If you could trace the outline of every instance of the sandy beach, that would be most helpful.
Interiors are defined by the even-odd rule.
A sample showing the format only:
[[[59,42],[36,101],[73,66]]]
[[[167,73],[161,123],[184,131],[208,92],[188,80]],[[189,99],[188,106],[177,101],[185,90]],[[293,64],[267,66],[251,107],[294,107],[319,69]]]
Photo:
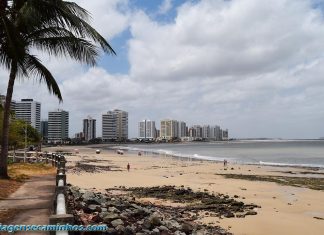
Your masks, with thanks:
[[[257,215],[240,218],[222,218],[206,216],[199,220],[205,223],[215,224],[235,234],[241,235],[245,234],[254,235],[292,234],[296,235],[309,234],[318,235],[323,234],[324,228],[324,191],[279,184],[272,182],[225,178],[222,174],[236,174],[265,176],[324,177],[324,170],[317,170],[286,167],[279,167],[248,165],[228,165],[225,170],[223,163],[207,161],[195,161],[187,159],[178,159],[173,157],[145,155],[139,156],[133,153],[125,152],[121,156],[114,151],[101,149],[101,154],[96,154],[94,148],[82,147],[77,147],[64,147],[47,148],[46,150],[52,152],[59,150],[73,152],[77,148],[79,153],[67,157],[67,179],[68,183],[84,188],[98,191],[121,186],[130,187],[145,187],[170,185],[190,187],[195,191],[207,191],[211,193],[222,193],[232,197],[235,195],[240,202],[257,204],[262,207],[256,209]],[[93,165],[94,172],[82,171],[79,164]],[[131,170],[128,172],[126,167],[129,162]],[[156,203],[165,203],[160,200],[152,200]]]

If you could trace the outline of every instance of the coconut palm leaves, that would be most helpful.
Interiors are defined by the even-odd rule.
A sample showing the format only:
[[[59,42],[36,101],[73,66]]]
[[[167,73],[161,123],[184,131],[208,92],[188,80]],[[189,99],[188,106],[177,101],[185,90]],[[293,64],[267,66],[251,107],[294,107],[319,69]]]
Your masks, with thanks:
[[[89,13],[75,3],[61,0],[0,0],[0,64],[10,71],[6,100],[4,107],[3,126],[3,137],[1,143],[2,148],[0,162],[0,177],[7,177],[8,136],[9,128],[9,112],[15,80],[17,76],[29,78],[30,77],[37,78],[40,82],[45,82],[50,93],[53,93],[62,102],[62,96],[58,85],[51,73],[30,50],[35,48],[54,56],[66,56],[80,62],[91,66],[95,65],[101,48],[106,53],[115,54],[115,52],[105,39],[89,24]]]

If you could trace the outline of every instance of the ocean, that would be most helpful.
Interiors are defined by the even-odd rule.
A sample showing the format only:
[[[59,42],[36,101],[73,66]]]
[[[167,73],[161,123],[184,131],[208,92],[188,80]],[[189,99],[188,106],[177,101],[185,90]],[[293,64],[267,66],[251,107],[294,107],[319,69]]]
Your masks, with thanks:
[[[190,158],[207,160],[222,161],[225,159],[229,162],[244,164],[256,164],[267,165],[288,166],[317,167],[324,168],[324,140],[269,140],[245,140],[243,141],[209,142],[193,142],[170,144],[166,143],[160,144],[136,144],[113,147],[137,152],[142,151],[148,153],[160,154],[165,155],[190,159]]]

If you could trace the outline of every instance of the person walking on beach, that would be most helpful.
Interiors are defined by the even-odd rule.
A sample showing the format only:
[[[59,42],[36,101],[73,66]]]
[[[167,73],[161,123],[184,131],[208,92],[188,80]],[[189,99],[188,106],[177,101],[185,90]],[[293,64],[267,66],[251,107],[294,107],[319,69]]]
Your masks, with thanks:
[[[224,167],[228,166],[227,165],[227,161],[228,160],[224,159]]]
[[[130,164],[128,162],[127,166],[127,170],[130,171]]]

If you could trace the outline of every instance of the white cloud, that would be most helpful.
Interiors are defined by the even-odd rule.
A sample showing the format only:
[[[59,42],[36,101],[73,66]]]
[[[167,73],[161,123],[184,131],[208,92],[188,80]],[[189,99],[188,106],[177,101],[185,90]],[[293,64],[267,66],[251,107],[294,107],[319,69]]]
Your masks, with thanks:
[[[159,5],[159,9],[158,13],[161,14],[166,14],[172,7],[172,0],[164,0],[160,6]]]
[[[92,1],[84,0],[76,0],[75,2],[79,4],[82,7],[89,11],[92,17],[92,24],[99,32],[101,34],[106,38],[110,40],[111,39],[116,36],[122,32],[128,27],[129,13],[128,4],[128,0],[111,0],[107,1],[99,0],[90,0]]]
[[[269,113],[267,109],[274,110],[271,114],[281,116],[283,125],[292,117],[286,112],[293,112],[303,116],[302,112],[306,101],[307,89],[313,86],[324,86],[320,76],[323,65],[322,54],[324,47],[322,40],[324,36],[323,18],[320,10],[312,8],[310,1],[299,1],[277,0],[269,2],[253,0],[231,1],[218,1],[207,0],[198,2],[189,2],[178,8],[177,16],[175,22],[168,24],[155,22],[142,12],[137,12],[131,23],[131,32],[133,36],[129,43],[129,56],[131,67],[130,75],[140,82],[152,84],[157,87],[159,83],[167,84],[171,87],[165,91],[170,97],[161,101],[171,104],[171,113],[181,109],[182,116],[192,123],[196,120],[209,123],[222,122],[230,127],[236,127],[235,120],[242,116],[247,117],[242,125],[249,127],[252,132],[241,131],[237,129],[232,131],[238,136],[249,136],[268,135],[273,136],[273,128],[268,128],[268,134],[263,128],[261,133],[253,128],[255,124],[254,119],[258,119],[260,123],[267,118],[263,113]],[[310,100],[317,105],[308,110],[308,122],[324,115],[315,109],[324,104],[321,100],[315,98],[315,94]],[[301,119],[297,127],[304,136],[315,136],[320,135],[320,129],[313,132],[302,125]],[[192,94],[180,94],[184,86],[192,90]],[[288,137],[294,136],[287,133],[278,132],[281,136]],[[167,102],[174,97],[181,99],[177,102]],[[197,113],[205,113],[201,119]],[[317,123],[319,128],[323,124]],[[276,129],[283,128],[279,125]]]
[[[155,22],[145,11],[130,9],[127,0],[101,1],[97,0],[93,1],[78,0],[78,2],[92,13],[95,27],[109,39],[118,35],[129,27],[131,36],[128,42],[129,73],[111,75],[103,68],[83,68],[77,64],[44,57],[46,63],[58,79],[64,98],[64,103],[60,106],[54,97],[48,95],[44,85],[40,89],[30,83],[16,86],[15,98],[33,97],[42,101],[43,113],[58,106],[70,110],[71,134],[81,130],[81,120],[89,114],[98,119],[98,132],[100,133],[101,114],[116,107],[130,112],[130,136],[137,136],[137,122],[145,117],[156,121],[168,117],[186,121],[190,124],[200,123],[219,124],[230,129],[230,133],[235,137],[292,137],[301,138],[323,136],[324,81],[321,76],[324,72],[323,44],[324,32],[324,20],[320,10],[312,8],[311,1],[297,0],[275,0],[268,2],[256,0],[225,1],[221,0],[207,0],[186,2],[178,8],[175,20],[168,23]],[[1,84],[5,86],[2,78]]]

